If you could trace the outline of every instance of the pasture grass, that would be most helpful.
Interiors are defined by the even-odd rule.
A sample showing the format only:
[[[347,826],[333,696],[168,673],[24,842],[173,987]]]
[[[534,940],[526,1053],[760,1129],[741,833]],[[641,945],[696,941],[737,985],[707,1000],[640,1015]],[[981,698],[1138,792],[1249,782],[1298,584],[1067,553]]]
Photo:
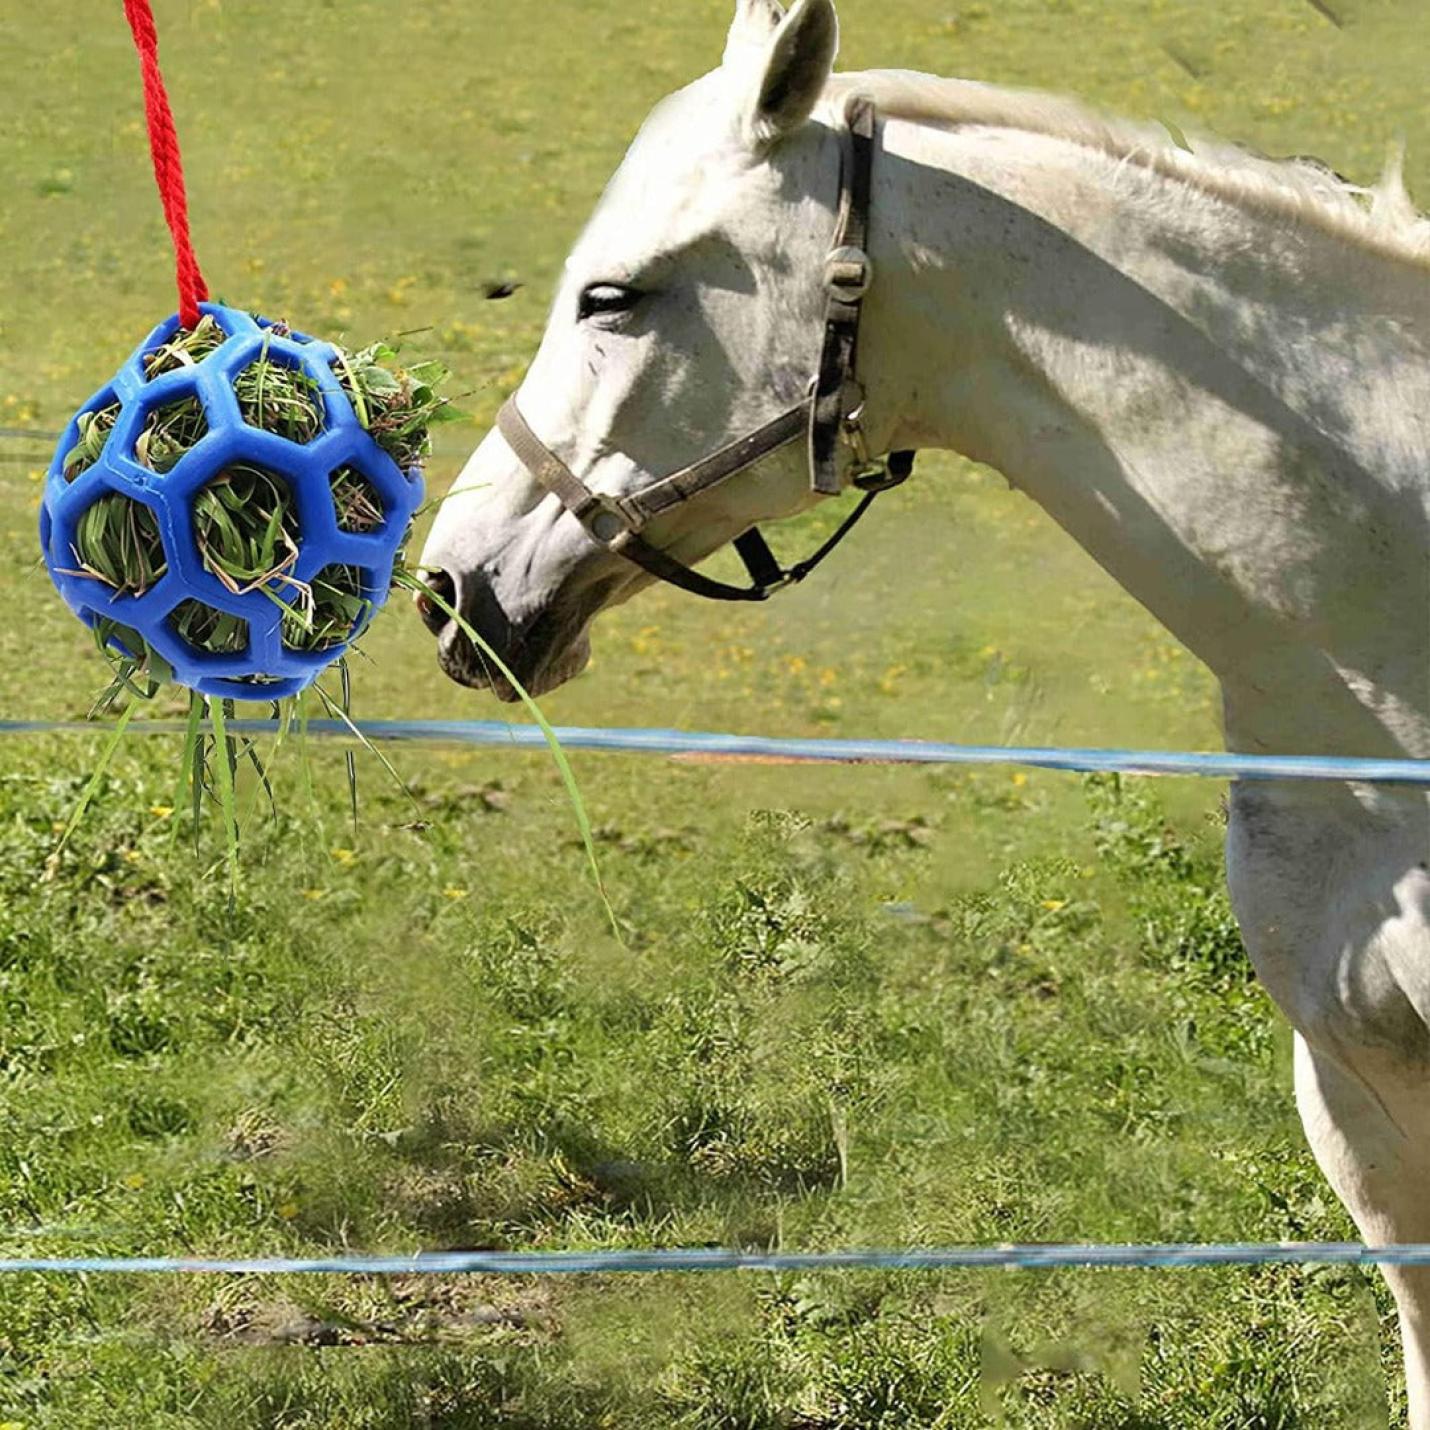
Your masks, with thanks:
[[[342,754],[293,743],[273,764],[278,810],[239,768],[243,878],[230,896],[221,829],[177,839],[176,740],[127,741],[63,853],[55,849],[103,736],[8,741],[0,768],[0,1216],[4,1251],[245,1253],[693,1244],[825,1246],[1019,1240],[1346,1238],[1352,1231],[1306,1153],[1290,1102],[1288,1036],[1246,970],[1221,890],[1215,786],[1092,782],[998,770],[812,769],[577,759],[620,936],[607,929],[557,770],[536,754],[400,749],[418,811],[363,754],[362,824],[353,830]],[[1380,1285],[1357,1270],[685,1277],[580,1281],[17,1278],[0,1281],[0,1422],[36,1427],[916,1426],[1190,1430],[1382,1425],[1399,1411],[1397,1351]],[[410,329],[472,389],[473,426],[442,429],[429,478],[439,492],[522,372],[563,254],[644,110],[719,54],[726,4],[525,7],[305,5],[273,17],[257,0],[171,0],[159,12],[200,252],[217,293],[328,335]],[[809,586],[758,612],[729,612],[660,591],[602,621],[593,670],[543,704],[558,722],[1195,748],[1216,743],[1215,700],[1204,673],[1017,495],[988,473],[935,458]],[[1126,7],[1107,0],[1022,0],[950,11],[921,0],[844,0],[845,58],[1077,90],[1123,111],[1203,124],[1273,152],[1317,152],[1353,178],[1373,178],[1387,138],[1409,132],[1413,187],[1429,151],[1416,6],[1343,0],[1343,30],[1302,0]],[[123,25],[53,8],[0,21],[10,61],[0,140],[12,161],[0,221],[0,425],[55,431],[173,300]],[[0,443],[0,561],[7,718],[83,714],[102,680],[92,649],[37,567],[33,526],[43,447]],[[492,707],[443,682],[411,612],[377,622],[353,675],[359,711],[377,716],[491,717]]]
[[[889,903],[888,884],[927,874],[934,854],[920,824],[767,810],[674,832],[641,821],[599,832],[622,877],[624,949],[579,899],[554,899],[523,851],[572,843],[539,765],[475,792],[424,786],[425,832],[395,795],[368,793],[369,837],[344,848],[320,804],[245,826],[247,871],[234,903],[170,851],[171,820],[136,760],[123,757],[44,887],[32,875],[53,842],[44,809],[73,799],[77,778],[34,772],[3,781],[7,1095],[1,1205],[12,1252],[218,1249],[238,1254],[363,1247],[889,1244],[1075,1238],[1339,1237],[1348,1229],[1305,1158],[1285,1103],[1283,1036],[1247,973],[1217,881],[1216,826],[1178,835],[1141,788],[1088,780],[1083,818],[1063,846],[937,905]],[[1377,1313],[1371,1282],[1358,1270],[1217,1273],[673,1278],[672,1283],[246,1279],[5,1283],[7,1412],[27,1424],[483,1424],[975,1425],[995,1405],[1017,1425],[1328,1425],[1375,1404]],[[442,883],[475,847],[498,900]]]

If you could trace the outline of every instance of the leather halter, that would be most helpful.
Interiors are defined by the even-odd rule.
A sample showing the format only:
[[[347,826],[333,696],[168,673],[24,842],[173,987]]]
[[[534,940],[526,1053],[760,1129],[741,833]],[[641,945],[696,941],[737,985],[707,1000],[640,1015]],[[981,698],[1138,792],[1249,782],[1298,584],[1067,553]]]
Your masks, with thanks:
[[[870,460],[862,429],[864,394],[856,376],[860,309],[874,277],[867,249],[874,149],[874,107],[869,100],[856,96],[845,110],[838,219],[823,278],[826,298],[822,355],[807,398],[756,430],[628,497],[614,497],[595,492],[532,432],[512,396],[500,410],[496,425],[530,475],[559,499],[597,543],[662,580],[697,595],[724,601],[763,601],[779,589],[803,580],[834,550],[860,520],[878,494],[902,483],[912,472],[914,452],[894,452],[882,460]],[[706,577],[646,541],[639,533],[656,516],[717,486],[802,437],[806,439],[812,491],[826,496],[841,491],[838,457],[841,442],[852,448],[856,465],[853,484],[866,494],[835,532],[810,557],[788,568],[781,567],[759,530],[753,527],[734,540],[752,583],[741,588]]]

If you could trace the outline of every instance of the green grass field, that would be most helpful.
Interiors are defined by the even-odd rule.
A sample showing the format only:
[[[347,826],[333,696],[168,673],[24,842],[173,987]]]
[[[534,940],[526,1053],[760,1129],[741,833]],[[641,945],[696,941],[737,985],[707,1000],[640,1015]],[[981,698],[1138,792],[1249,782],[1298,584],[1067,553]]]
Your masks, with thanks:
[[[0,760],[0,1253],[245,1254],[721,1244],[792,1248],[1042,1240],[1349,1238],[1353,1231],[1304,1149],[1289,1094],[1289,1036],[1249,974],[1221,889],[1219,788],[871,767],[835,770],[576,759],[625,946],[607,932],[556,771],[538,754],[398,750],[417,810],[366,760],[355,833],[340,753],[314,750],[310,791],[292,748],[278,762],[279,814],[245,819],[241,889],[229,908],[216,816],[196,847],[174,813],[179,741],[130,741],[70,848],[51,857],[102,741],[8,739]],[[1311,1430],[1397,1423],[1399,1350],[1379,1283],[1356,1270],[679,1277],[566,1281],[12,1278],[0,1282],[0,1430],[135,1427],[1084,1427],[1088,1430]],[[395,334],[453,366],[473,424],[444,428],[430,482],[441,490],[522,372],[563,254],[648,105],[719,56],[727,0],[380,5],[376,0],[166,0],[157,6],[201,257],[216,294],[335,337]],[[659,591],[601,622],[592,671],[544,703],[552,721],[1001,742],[1214,747],[1217,711],[1207,675],[998,477],[945,457],[894,497],[816,582],[761,611],[733,613]],[[1422,196],[1430,151],[1421,5],[1331,0],[1342,29],[1305,0],[1016,1],[958,8],[932,0],[844,0],[845,66],[889,64],[1062,89],[1374,178],[1388,139],[1405,134]],[[0,426],[56,430],[173,302],[169,263],[145,152],[135,62],[117,5],[8,7],[1,15]],[[105,681],[102,665],[38,568],[34,524],[43,446],[0,442],[3,717],[76,717]],[[495,707],[442,681],[416,615],[396,602],[354,672],[361,715],[492,718]],[[508,302],[482,300],[491,279],[525,283]]]

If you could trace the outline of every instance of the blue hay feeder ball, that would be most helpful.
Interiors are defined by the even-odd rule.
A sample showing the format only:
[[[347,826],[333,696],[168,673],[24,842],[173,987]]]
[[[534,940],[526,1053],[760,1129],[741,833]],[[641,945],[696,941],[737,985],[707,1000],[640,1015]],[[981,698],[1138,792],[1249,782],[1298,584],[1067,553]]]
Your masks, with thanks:
[[[135,631],[170,665],[178,682],[212,698],[269,700],[296,694],[339,658],[386,600],[395,559],[424,490],[417,469],[405,473],[364,429],[333,371],[339,354],[331,344],[275,330],[269,321],[217,303],[200,305],[227,336],[220,347],[192,366],[146,379],[144,358],[172,338],[180,327],[177,315],[157,326],[109,383],[67,424],[48,472],[41,506],[40,533],[47,569],[68,606],[90,627],[105,619]],[[298,558],[283,582],[235,593],[203,565],[195,534],[193,503],[198,492],[233,463],[257,468],[284,483],[293,496],[298,523]],[[166,562],[162,576],[142,594],[117,594],[107,583],[79,571],[77,531],[82,514],[105,493],[118,493],[148,507],[156,519]],[[233,388],[234,377],[261,358],[300,370],[313,380],[322,398],[326,422],[322,433],[304,445],[255,428],[244,421]],[[360,570],[365,610],[345,639],[316,652],[293,649],[283,640],[284,605],[297,605],[304,587],[331,566]],[[168,472],[157,473],[136,460],[135,445],[152,413],[187,398],[199,399],[209,430]],[[218,654],[199,649],[180,636],[173,619],[176,609],[190,600],[246,621],[249,641],[242,651]],[[344,467],[364,478],[381,507],[381,524],[361,533],[341,530],[330,479]],[[65,477],[65,458],[79,440],[79,418],[117,403],[121,409],[100,458],[70,482]],[[140,658],[117,637],[111,642],[120,653]]]

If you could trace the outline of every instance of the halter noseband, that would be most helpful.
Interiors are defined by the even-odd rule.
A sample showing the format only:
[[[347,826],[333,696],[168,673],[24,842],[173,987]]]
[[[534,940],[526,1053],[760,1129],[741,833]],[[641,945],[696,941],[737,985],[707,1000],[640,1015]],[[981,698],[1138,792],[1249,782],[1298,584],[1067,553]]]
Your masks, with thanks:
[[[627,498],[593,492],[528,426],[513,395],[500,410],[496,424],[515,455],[535,480],[556,496],[600,546],[635,563],[658,578],[694,594],[723,601],[763,601],[779,589],[803,580],[840,544],[866,512],[878,494],[902,483],[912,473],[913,452],[894,452],[882,460],[870,460],[862,430],[864,395],[856,376],[860,309],[873,277],[867,248],[874,148],[874,109],[871,101],[856,96],[845,110],[838,219],[824,274],[826,301],[822,355],[807,398],[756,430]],[[640,531],[658,515],[728,480],[801,437],[806,437],[812,491],[833,496],[841,490],[837,458],[841,441],[852,448],[857,463],[853,483],[865,495],[833,535],[808,558],[788,568],[781,567],[759,530],[751,527],[734,542],[752,581],[742,588],[708,578],[643,539]]]

